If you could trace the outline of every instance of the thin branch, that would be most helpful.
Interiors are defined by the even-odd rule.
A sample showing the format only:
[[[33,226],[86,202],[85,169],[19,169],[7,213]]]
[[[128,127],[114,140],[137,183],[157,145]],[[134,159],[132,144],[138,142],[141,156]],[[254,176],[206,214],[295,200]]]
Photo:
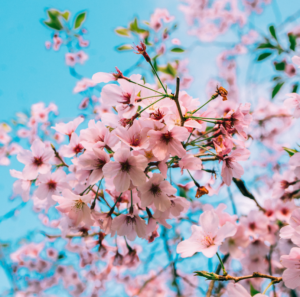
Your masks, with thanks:
[[[185,119],[184,118],[182,114],[182,113],[179,101],[179,95],[180,83],[180,79],[178,76],[176,79],[176,91],[174,97],[175,102],[180,116],[181,122],[181,126],[185,125],[184,124]]]

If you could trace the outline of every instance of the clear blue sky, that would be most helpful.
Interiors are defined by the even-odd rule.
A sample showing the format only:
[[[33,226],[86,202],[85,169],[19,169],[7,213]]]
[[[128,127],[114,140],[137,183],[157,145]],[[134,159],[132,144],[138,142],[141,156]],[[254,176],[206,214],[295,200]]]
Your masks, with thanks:
[[[118,54],[113,48],[126,40],[115,35],[113,31],[117,26],[125,25],[137,15],[141,19],[148,19],[155,7],[168,8],[173,16],[175,15],[180,28],[176,37],[182,40],[184,44],[190,45],[195,40],[191,37],[186,36],[186,25],[183,14],[177,10],[180,1],[174,0],[153,0],[149,1],[131,0],[92,1],[72,0],[58,1],[16,0],[2,2],[0,13],[0,38],[1,42],[0,69],[0,122],[10,120],[16,112],[28,110],[32,104],[41,101],[48,103],[53,102],[57,104],[62,118],[67,118],[73,116],[77,113],[77,106],[81,97],[72,93],[76,80],[69,73],[64,61],[64,49],[60,52],[47,51],[44,45],[45,41],[50,39],[50,31],[41,24],[41,20],[46,18],[46,8],[56,8],[62,11],[69,10],[73,14],[82,10],[88,10],[88,15],[85,27],[89,30],[86,38],[91,42],[86,51],[89,55],[89,59],[84,66],[79,66],[78,71],[87,77],[99,71],[112,71],[116,65],[121,69],[126,69],[136,61],[137,57],[131,53],[127,54]],[[215,70],[215,56],[220,49],[214,47],[206,48],[197,47],[188,55],[193,62],[191,69],[192,74],[196,76],[191,92],[196,98],[204,95],[203,89],[208,78]],[[35,228],[38,221],[30,211],[30,204],[17,218],[0,224],[1,241],[12,240],[20,238]],[[277,6],[273,5],[268,8],[263,19],[258,17],[254,19],[254,24],[264,31],[268,24],[279,22],[300,8],[299,0],[277,0]],[[14,179],[9,176],[8,169],[13,168],[21,169],[22,167],[13,160],[10,167],[0,167],[0,181],[1,201],[0,216],[18,204],[20,200],[12,202],[8,201]],[[7,282],[0,267],[0,290]]]

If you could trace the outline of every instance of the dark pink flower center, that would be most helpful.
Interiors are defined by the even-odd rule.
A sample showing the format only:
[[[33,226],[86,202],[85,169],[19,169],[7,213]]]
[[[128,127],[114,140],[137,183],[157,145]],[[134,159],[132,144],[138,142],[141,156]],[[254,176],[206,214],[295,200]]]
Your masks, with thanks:
[[[73,149],[76,154],[80,153],[82,151],[83,147],[81,144],[77,144]]]
[[[57,182],[52,180],[51,179],[48,183],[48,186],[49,190],[55,190],[57,185]]]
[[[166,142],[167,144],[173,139],[172,134],[172,133],[168,131],[167,133],[163,133],[162,136],[162,141]]]
[[[121,171],[124,172],[129,172],[131,165],[127,162],[129,161],[127,161],[120,163],[121,165]]]
[[[160,189],[159,185],[153,184],[152,185],[150,189],[150,191],[155,197],[155,195],[159,195],[161,193],[161,189]]]
[[[33,165],[34,164],[37,166],[41,166],[43,164],[43,160],[42,157],[35,157],[33,161]]]

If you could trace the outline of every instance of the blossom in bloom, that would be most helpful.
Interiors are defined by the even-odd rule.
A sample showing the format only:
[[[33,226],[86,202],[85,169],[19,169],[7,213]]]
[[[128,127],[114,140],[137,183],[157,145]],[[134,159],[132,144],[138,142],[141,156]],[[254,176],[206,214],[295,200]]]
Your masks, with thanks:
[[[300,95],[296,93],[291,93],[286,95],[289,97],[284,101],[284,105],[288,108],[290,109],[294,108],[294,112],[293,115],[295,118],[299,118],[300,116]]]
[[[90,120],[88,124],[88,128],[80,131],[80,142],[86,150],[91,150],[96,147],[96,148],[100,148],[102,149],[106,148],[110,150],[113,150],[119,141],[117,137],[107,129],[103,123],[99,121],[95,122],[94,120]]]
[[[174,126],[170,131],[168,130],[159,131],[149,130],[148,134],[150,142],[150,148],[152,148],[153,154],[160,160],[164,159],[170,155],[175,156],[182,157],[187,153],[180,142],[187,140],[189,133],[187,129],[183,127]]]
[[[138,215],[138,211],[135,207],[134,211],[127,214],[122,214],[118,216],[113,219],[111,227],[112,235],[116,232],[119,236],[126,236],[129,240],[133,241],[136,237],[137,236],[141,238],[146,238],[147,234],[147,227],[145,221]]]
[[[154,173],[152,177],[144,184],[138,187],[141,194],[141,206],[144,207],[148,206],[154,203],[155,207],[160,211],[166,211],[171,206],[171,202],[168,196],[173,195],[178,191],[173,187],[172,187],[168,181],[164,180],[164,177],[160,174]]]
[[[227,293],[228,297],[251,297],[250,293],[241,285],[237,283],[229,283],[227,287]],[[264,297],[268,296],[260,293],[254,295],[252,296],[260,297]]]
[[[18,161],[26,165],[23,170],[23,175],[25,179],[31,180],[35,179],[38,175],[38,173],[45,174],[51,169],[51,165],[49,163],[50,159],[55,156],[51,147],[46,147],[44,143],[39,139],[37,139],[32,143],[31,150],[32,151],[26,150],[21,151],[17,156]]]
[[[104,86],[101,93],[101,97],[104,103],[111,106],[116,106],[116,108],[121,117],[128,119],[132,118],[136,114],[138,106],[136,102],[136,97],[142,88],[139,86],[131,83],[124,79],[119,79],[118,81],[119,85],[111,84]],[[143,84],[143,82],[140,75],[131,75],[130,79],[140,84]]]
[[[94,148],[93,151],[85,151],[78,159],[78,165],[80,169],[87,170],[92,170],[92,172],[88,179],[88,183],[90,184],[94,184],[98,182],[103,176],[103,166],[109,162],[110,160],[109,155],[102,150],[98,148]]]
[[[76,85],[73,90],[74,93],[79,93],[84,91],[95,86],[96,84],[93,80],[86,78],[84,78],[82,79],[76,83]]]
[[[201,214],[199,220],[200,226],[192,225],[192,234],[190,238],[179,243],[177,247],[177,253],[181,254],[183,258],[187,257],[191,257],[194,253],[198,252],[202,252],[206,257],[210,258],[214,256],[225,238],[230,237],[235,235],[237,228],[233,223],[227,222],[219,229],[219,219],[217,214],[213,211],[206,211]]]
[[[261,211],[255,210],[251,210],[248,215],[247,217],[241,217],[240,221],[243,226],[245,227],[245,233],[257,239],[258,235],[265,235],[267,232],[268,219]]]
[[[60,155],[61,155],[65,157],[72,157],[75,155],[79,154],[83,149],[83,147],[77,134],[76,133],[72,133],[70,140],[70,143],[67,145],[63,145],[60,149],[59,151]]]
[[[39,198],[40,199],[51,198],[52,195],[56,195],[63,191],[65,189],[70,189],[69,185],[66,181],[66,173],[61,169],[59,169],[52,173],[48,172],[45,174],[40,174],[37,179],[36,184],[38,187],[36,191],[35,192],[35,196]]]
[[[221,175],[223,180],[227,186],[230,186],[233,177],[237,178],[241,178],[244,172],[244,171],[243,167],[236,161],[242,160],[240,161],[247,160],[249,157],[250,153],[251,152],[246,149],[235,149],[230,155],[223,158],[223,161]]]
[[[51,198],[59,203],[59,205],[55,207],[61,212],[66,214],[71,221],[71,225],[74,227],[78,226],[81,222],[82,224],[88,227],[92,225],[93,221],[91,218],[91,213],[90,209],[87,204],[91,202],[92,198],[93,198],[91,194],[83,195],[84,196],[74,194],[71,190],[66,189],[62,191],[62,196],[53,195]]]
[[[134,150],[147,149],[149,145],[148,137],[147,136],[147,132],[151,129],[147,127],[143,127],[143,125],[139,123],[141,122],[139,121],[134,121],[133,125],[129,128],[127,129],[121,126],[114,130],[114,135],[115,135],[124,143],[131,147]]]
[[[83,122],[84,120],[84,118],[82,117],[78,117],[74,119],[74,120],[67,123],[59,123],[55,125],[55,126],[51,128],[55,130],[58,132],[66,135],[70,137],[68,138],[71,138],[72,133],[75,132],[75,131],[79,124]]]
[[[292,248],[289,255],[285,255],[281,256],[280,260],[283,266],[287,268],[283,273],[282,277],[284,282],[285,286],[291,289],[296,289],[296,288],[300,289],[300,248]]]
[[[191,154],[185,154],[187,155],[183,156],[179,162],[179,166],[181,169],[181,174],[183,174],[183,170],[185,169],[192,170],[201,170],[202,168],[202,162],[200,158],[195,157]]]
[[[18,180],[14,182],[13,186],[13,190],[14,196],[19,195],[21,196],[23,201],[26,202],[29,200],[30,196],[30,191],[31,181],[27,179],[24,178],[23,173],[12,169],[11,171],[10,169],[10,173],[12,177],[18,178]]]
[[[115,186],[117,191],[122,192],[127,191],[130,185],[130,180],[134,186],[140,186],[145,183],[146,179],[146,175],[145,175],[144,171],[148,163],[147,159],[141,155],[136,156],[132,156],[129,149],[123,148],[116,151],[114,155],[114,160],[104,165],[103,170],[104,176],[110,178],[114,178],[113,183]]]
[[[102,229],[105,234],[107,234],[111,232],[112,218],[110,213],[101,213],[94,210],[93,211],[92,209],[91,214],[97,225],[99,225],[101,229]]]

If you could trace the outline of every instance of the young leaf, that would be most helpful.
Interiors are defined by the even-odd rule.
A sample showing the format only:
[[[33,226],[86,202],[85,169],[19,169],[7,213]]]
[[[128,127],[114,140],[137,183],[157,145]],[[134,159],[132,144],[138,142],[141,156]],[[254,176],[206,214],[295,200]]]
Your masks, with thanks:
[[[275,76],[275,78],[274,76],[272,80],[274,81],[279,80],[281,80],[281,76]]]
[[[292,93],[297,93],[297,92],[299,85],[300,84],[296,83],[293,85]]]
[[[118,47],[117,48],[118,51],[123,51],[132,50],[133,49],[132,45],[128,44],[124,44],[126,45],[122,45]]]
[[[69,11],[65,11],[65,12],[59,14],[66,20],[67,21],[68,21],[70,14],[70,12]]]
[[[284,84],[284,82],[279,82],[281,83],[277,83],[273,89],[272,94],[272,100],[280,90]]]
[[[270,52],[266,52],[261,54],[260,54],[258,58],[257,57],[257,61],[261,61],[267,58],[271,55],[273,54]]]
[[[76,16],[74,24],[74,29],[78,29],[82,24],[85,21],[86,17],[86,12],[81,12],[83,13],[80,13]]]
[[[298,152],[297,150],[288,148],[287,147],[283,147],[284,150],[288,153],[290,157],[294,155],[294,154]]]
[[[170,50],[171,52],[182,53],[185,51],[183,48],[179,47],[175,47]]]
[[[295,35],[291,34],[289,34],[288,37],[289,37],[290,47],[291,50],[295,51],[295,50],[297,43],[296,41],[297,37]]]
[[[136,33],[139,34],[147,32],[148,31],[139,27],[137,18],[135,18],[134,21],[129,24],[129,28],[131,31]]]
[[[172,65],[168,63],[166,67],[159,67],[158,70],[162,72],[170,75],[174,78],[176,77],[176,73],[177,73],[175,68]]]
[[[251,283],[250,284],[250,292],[251,296],[253,296],[260,293],[260,292],[255,289]]]
[[[270,43],[263,43],[261,44],[257,47],[257,49],[261,49],[268,48],[273,49],[277,47]]]
[[[278,40],[277,37],[275,28],[273,25],[269,27],[269,30],[271,34],[274,39]]]
[[[119,35],[129,37],[131,36],[130,32],[127,28],[121,27],[119,27],[115,29],[115,32]]]
[[[275,69],[278,71],[284,71],[285,69],[286,64],[285,61],[281,61],[283,62],[277,63],[275,61],[274,66],[275,64]]]
[[[47,13],[50,19],[51,20],[44,21],[44,24],[50,28],[58,31],[62,29],[63,27],[58,17],[60,14],[60,12],[52,9],[53,10],[48,10]]]

